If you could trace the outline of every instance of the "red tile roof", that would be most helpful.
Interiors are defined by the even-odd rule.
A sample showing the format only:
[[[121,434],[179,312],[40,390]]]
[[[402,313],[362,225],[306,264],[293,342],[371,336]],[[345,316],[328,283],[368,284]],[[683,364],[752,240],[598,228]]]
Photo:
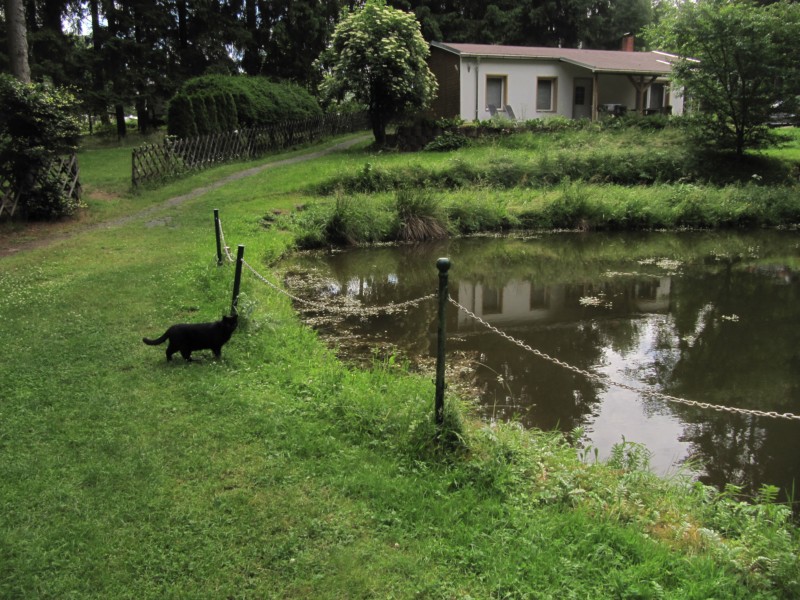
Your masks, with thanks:
[[[433,46],[456,54],[463,57],[482,57],[535,60],[555,60],[580,66],[595,72],[661,75],[671,73],[671,63],[678,57],[660,52],[634,52],[543,47],[532,47],[432,42]]]

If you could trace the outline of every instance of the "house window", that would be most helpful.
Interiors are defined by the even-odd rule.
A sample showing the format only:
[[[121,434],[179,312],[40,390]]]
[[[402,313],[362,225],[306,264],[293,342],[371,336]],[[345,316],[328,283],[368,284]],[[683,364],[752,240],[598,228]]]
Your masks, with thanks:
[[[584,106],[586,102],[586,90],[585,86],[576,86],[574,93],[575,93],[574,104],[577,106]]]
[[[549,287],[532,285],[530,293],[530,310],[544,309],[548,309],[550,305],[550,298]]]
[[[556,106],[557,78],[537,78],[536,99],[536,111],[556,111]]]
[[[502,310],[502,289],[484,287],[482,291],[482,314],[486,315],[501,314]]]
[[[487,76],[486,81],[486,102],[487,110],[490,105],[498,109],[502,109],[505,105],[507,81],[505,76]]]

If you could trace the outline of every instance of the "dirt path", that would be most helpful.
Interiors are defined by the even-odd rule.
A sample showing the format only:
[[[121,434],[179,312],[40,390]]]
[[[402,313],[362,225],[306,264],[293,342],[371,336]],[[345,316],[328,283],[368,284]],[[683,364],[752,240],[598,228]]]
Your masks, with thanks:
[[[327,148],[254,167],[231,174],[209,185],[194,189],[187,193],[170,199],[132,214],[107,221],[85,225],[77,225],[72,221],[32,224],[19,234],[0,240],[0,258],[28,250],[46,246],[54,242],[70,238],[88,231],[118,227],[142,218],[146,218],[167,208],[171,208],[215,190],[231,182],[255,175],[263,171],[282,167],[316,159],[331,153],[347,149],[365,140],[366,136],[360,136]],[[18,239],[24,235],[31,235],[33,239]]]

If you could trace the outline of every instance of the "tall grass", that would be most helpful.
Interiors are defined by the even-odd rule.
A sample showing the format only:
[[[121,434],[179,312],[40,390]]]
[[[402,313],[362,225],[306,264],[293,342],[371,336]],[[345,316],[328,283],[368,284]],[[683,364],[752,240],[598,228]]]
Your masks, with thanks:
[[[395,192],[397,198],[424,199],[424,202],[391,202],[392,194],[349,194],[339,191],[334,210],[327,200],[310,201],[304,212],[278,218],[277,226],[291,231],[302,249],[343,243],[347,245],[414,239],[431,239],[448,232],[453,235],[507,231],[514,229],[544,230],[555,229],[609,231],[629,230],[735,228],[791,226],[800,222],[800,194],[795,186],[730,185],[722,187],[688,184],[629,187],[614,185],[593,185],[567,180],[557,185],[539,189],[495,190],[487,186],[448,192],[406,189]],[[436,222],[437,235],[402,236],[395,224],[407,222],[416,209],[423,218]]]
[[[269,265],[295,242],[291,234],[258,223],[266,212],[294,208],[309,180],[355,166],[368,157],[349,153],[256,175],[116,225],[96,229],[0,260],[0,399],[0,507],[0,596],[6,598],[229,598],[513,598],[540,597],[793,598],[800,594],[799,540],[786,507],[770,503],[770,489],[754,505],[681,479],[663,480],[647,472],[643,452],[624,444],[611,465],[594,462],[563,435],[472,422],[468,407],[449,391],[446,400],[446,435],[437,438],[432,418],[433,386],[428,375],[414,375],[388,357],[364,371],[341,364],[296,317],[290,299],[245,272],[242,323],[219,361],[201,354],[197,363],[165,362],[162,352],[141,344],[141,336],[157,334],[172,322],[212,320],[229,307],[232,269],[215,265],[211,210],[220,207],[228,244],[246,244],[248,262],[279,284]],[[163,203],[162,191],[145,191],[128,206],[131,212]],[[183,194],[208,181],[207,172],[172,185],[172,195]],[[297,220],[317,211],[333,214],[335,201],[290,214]],[[503,198],[507,205],[541,202],[513,191]],[[362,209],[350,195],[339,205],[339,214]],[[398,200],[388,194],[374,204],[384,212]],[[578,193],[554,188],[546,194]],[[452,197],[435,195],[446,206]]]
[[[726,155],[700,154],[689,148],[684,140],[671,130],[648,131],[635,128],[617,130],[570,130],[563,133],[522,133],[478,142],[470,149],[448,153],[449,159],[435,156],[442,153],[426,153],[425,160],[394,157],[376,159],[353,171],[340,173],[315,186],[313,191],[324,195],[340,190],[350,193],[377,193],[410,187],[450,190],[486,185],[498,190],[519,187],[537,187],[571,181],[625,185],[647,185],[663,183],[688,183],[722,185],[752,183],[784,185],[797,182],[796,174],[785,161],[764,155],[749,155],[739,160]]]

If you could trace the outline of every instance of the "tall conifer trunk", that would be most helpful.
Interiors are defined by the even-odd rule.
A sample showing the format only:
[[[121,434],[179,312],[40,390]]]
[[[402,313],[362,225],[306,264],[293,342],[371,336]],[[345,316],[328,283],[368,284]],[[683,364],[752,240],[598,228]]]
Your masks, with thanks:
[[[10,68],[12,75],[24,83],[30,83],[31,79],[30,68],[28,58],[28,47],[24,5],[22,0],[4,0],[4,5],[7,24],[7,33]]]

